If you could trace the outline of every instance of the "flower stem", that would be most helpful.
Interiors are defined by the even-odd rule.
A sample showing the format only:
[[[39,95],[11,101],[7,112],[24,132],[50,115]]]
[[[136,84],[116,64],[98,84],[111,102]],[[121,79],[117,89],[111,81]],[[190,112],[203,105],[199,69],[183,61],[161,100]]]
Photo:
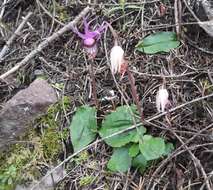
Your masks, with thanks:
[[[111,24],[105,21],[105,22],[109,28],[113,36],[114,40],[114,46],[117,46],[119,42],[117,33],[115,31],[111,25]]]
[[[92,82],[92,91],[93,99],[97,109],[98,109],[99,105],[98,104],[97,93],[96,88],[96,84],[94,72],[93,65],[93,60],[91,60],[90,67],[89,66],[89,71]]]
[[[144,121],[144,117],[143,110],[140,105],[138,97],[136,88],[135,84],[134,80],[135,81],[134,77],[129,70],[128,66],[127,65],[126,72],[127,72],[130,83],[132,94],[134,101],[137,107],[138,111],[140,115],[141,120],[142,124]]]

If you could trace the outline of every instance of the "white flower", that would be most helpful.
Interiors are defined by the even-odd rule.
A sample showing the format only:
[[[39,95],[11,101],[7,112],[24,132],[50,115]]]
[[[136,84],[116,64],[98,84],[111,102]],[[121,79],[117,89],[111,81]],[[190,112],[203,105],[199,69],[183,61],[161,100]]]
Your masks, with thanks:
[[[156,101],[156,106],[158,111],[160,112],[164,112],[167,105],[170,103],[168,99],[169,95],[168,91],[162,86],[158,89],[160,90],[157,92]]]
[[[110,55],[111,69],[113,74],[118,73],[116,72],[120,72],[121,66],[123,64],[124,60],[124,51],[121,46],[115,45],[111,50]]]

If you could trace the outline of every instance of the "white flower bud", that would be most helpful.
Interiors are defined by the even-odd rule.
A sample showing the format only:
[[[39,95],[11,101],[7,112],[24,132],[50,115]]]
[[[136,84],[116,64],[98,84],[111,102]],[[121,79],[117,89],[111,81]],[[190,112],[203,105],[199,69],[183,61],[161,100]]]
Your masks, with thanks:
[[[124,60],[124,51],[121,46],[119,46],[115,45],[111,50],[110,55],[111,69],[113,74],[118,73],[116,72],[120,72],[121,66],[123,64]]]
[[[168,101],[169,95],[169,94],[167,90],[162,86],[158,89],[160,90],[157,92],[156,101],[156,106],[158,111],[160,112],[164,112],[167,105],[170,104],[169,99]]]

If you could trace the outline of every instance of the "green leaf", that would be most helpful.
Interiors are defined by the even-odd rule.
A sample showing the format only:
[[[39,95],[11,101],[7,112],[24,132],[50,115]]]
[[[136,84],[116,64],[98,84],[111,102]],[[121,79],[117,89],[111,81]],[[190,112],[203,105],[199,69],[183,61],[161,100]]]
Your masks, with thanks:
[[[139,152],[139,145],[138,144],[134,144],[130,146],[132,147],[129,148],[129,154],[131,157],[135,157]]]
[[[132,166],[138,168],[139,168],[139,169],[142,174],[145,170],[147,166],[147,161],[143,155],[141,154],[139,154],[139,155],[134,158],[133,158],[132,162]]]
[[[165,154],[166,147],[165,144],[164,139],[157,137],[153,137],[149,135],[145,135],[143,138],[142,142],[139,143],[139,147],[140,151],[143,155],[147,161],[152,160],[158,159],[159,158]]]
[[[143,138],[143,136],[146,132],[146,128],[142,126],[140,126],[136,128],[137,132],[133,139],[132,138],[131,142],[135,142],[135,143],[139,142],[139,140]]]
[[[171,153],[172,151],[173,149],[174,151],[174,145],[171,143],[167,143],[165,149],[165,153],[164,154],[165,156]]]
[[[122,147],[120,148],[114,148],[113,153],[113,154],[107,165],[108,169],[112,170],[110,171],[119,172],[126,172],[131,166],[131,164],[132,158],[129,156],[128,151],[129,150],[128,147]]]
[[[136,47],[137,50],[142,52],[145,53],[150,54],[154,54],[160,52],[168,52],[172,49],[177,48],[180,44],[181,43],[177,40],[176,33],[172,32],[158,32],[160,33],[155,33],[150,35],[146,37],[137,44]]]
[[[102,126],[99,132],[99,133],[102,138],[105,138],[113,134],[117,133],[134,125],[134,121],[132,117],[131,113],[129,109],[135,114],[137,113],[137,110],[135,105],[131,105],[130,108],[126,106],[122,106],[117,108],[115,112],[113,112],[107,116],[106,117],[104,121],[102,122]],[[135,140],[137,134],[137,130],[135,129],[133,129],[133,130],[125,132],[122,133],[106,139],[104,141],[109,145],[113,147],[120,147],[125,145],[130,142],[134,141],[134,138]],[[139,119],[135,119],[136,123],[137,122],[141,121]],[[143,127],[140,127],[143,128],[143,131],[147,130]]]
[[[8,180],[8,185],[12,185],[13,181],[14,180],[10,177]]]
[[[97,109],[87,106],[81,106],[73,117],[72,122],[70,126],[70,129],[71,139],[74,149],[75,152],[83,148],[90,143],[96,138],[97,129],[96,110]]]

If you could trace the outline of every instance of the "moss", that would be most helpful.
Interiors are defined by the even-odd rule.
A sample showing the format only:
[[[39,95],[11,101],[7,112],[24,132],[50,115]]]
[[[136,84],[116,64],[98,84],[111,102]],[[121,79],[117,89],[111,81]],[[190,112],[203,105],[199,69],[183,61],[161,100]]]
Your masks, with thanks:
[[[61,140],[60,133],[59,133],[54,129],[56,128],[48,128],[44,133],[41,139],[41,140],[43,147],[44,153],[44,157],[49,160],[53,160],[57,159],[58,153],[60,152],[61,148]]]
[[[58,132],[59,127],[58,126],[60,125],[58,121],[56,120],[55,119],[56,114],[64,109],[66,110],[69,108],[70,100],[68,97],[64,96],[61,101],[57,104],[53,106],[51,106],[48,110],[47,115],[42,117],[40,121],[41,124],[47,127],[42,134],[41,138],[41,142],[43,146],[44,156],[46,159],[51,160],[55,160],[57,157],[62,148],[61,143],[61,141],[67,138],[69,134],[69,132],[67,129],[63,129],[63,131]]]
[[[99,166],[97,161],[95,160],[93,160],[88,163],[88,167],[93,169],[98,170],[99,169],[98,165]]]
[[[95,179],[95,176],[90,175],[92,176],[87,175],[83,177],[82,177],[79,182],[80,187],[85,186],[91,185]]]
[[[42,132],[38,132],[37,130],[29,130],[25,136],[19,139],[23,143],[16,144],[11,146],[8,151],[1,154],[0,159],[0,189],[8,190],[12,190],[19,183],[24,183],[32,181],[37,179],[42,176],[42,166],[45,166],[51,163],[57,162],[58,156],[62,151],[62,147],[61,142],[68,137],[69,133],[68,129],[66,129],[59,131],[60,122],[55,119],[57,114],[69,108],[70,101],[68,97],[64,97],[55,105],[50,107],[46,115],[35,121],[36,125],[42,126]]]
[[[0,170],[0,189],[9,190],[14,188],[14,181],[17,177],[17,169],[14,165],[10,165],[12,166],[9,166],[7,170]]]
[[[208,78],[206,78],[201,80],[200,79],[200,83],[202,87],[205,91],[206,94],[209,94],[213,92],[213,86],[211,82],[211,80],[210,82]]]
[[[34,180],[38,178],[39,176],[39,171],[37,166],[35,150],[31,151],[29,147],[25,147],[24,145],[15,144],[17,145],[12,146],[12,147],[9,153],[5,154],[6,155],[2,157],[0,161],[1,162],[0,173],[0,185],[1,183],[0,189],[3,189],[8,190],[13,189],[16,184],[25,181]]]
[[[77,165],[80,164],[81,164],[89,159],[89,155],[87,151],[83,151],[79,153],[78,156],[76,156],[74,160]]]
[[[56,15],[58,20],[62,22],[67,22],[69,18],[69,15],[67,11],[65,6],[61,6],[59,3],[55,2],[55,9]],[[51,11],[49,12],[53,12],[54,10],[53,6],[50,6],[49,10]]]

